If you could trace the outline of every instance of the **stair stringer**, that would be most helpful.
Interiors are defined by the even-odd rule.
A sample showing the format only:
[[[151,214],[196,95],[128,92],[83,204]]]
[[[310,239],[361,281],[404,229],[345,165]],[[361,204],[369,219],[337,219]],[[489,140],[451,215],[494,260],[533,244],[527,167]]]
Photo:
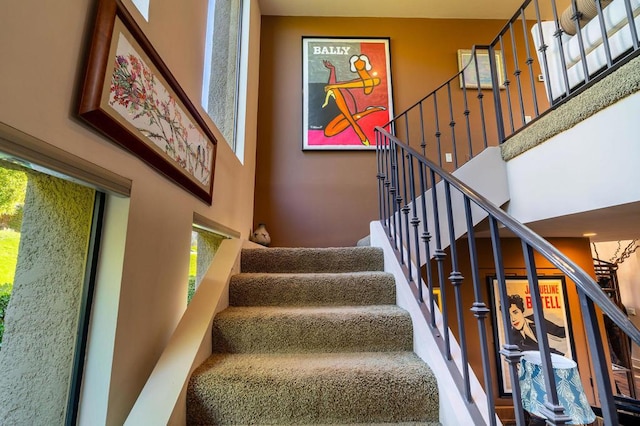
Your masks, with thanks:
[[[475,190],[490,201],[499,206],[503,205],[510,199],[506,164],[502,159],[500,147],[489,147],[453,172],[454,176]],[[428,189],[424,195],[417,196],[415,204],[417,218],[422,216],[422,196],[426,197],[425,201],[427,218],[427,225],[431,238],[429,244],[429,251],[432,258],[437,247],[435,231],[434,209],[432,199],[432,189]],[[449,233],[444,182],[440,181],[436,186],[440,232],[441,250],[446,249],[450,244],[451,239]],[[451,196],[455,240],[466,234],[467,230],[463,195],[452,187]],[[402,213],[397,213],[393,216],[396,221],[400,214],[402,217],[402,245],[410,248],[412,260],[416,262],[416,255],[414,231],[411,225],[409,231],[409,239],[407,243],[406,226],[407,221]],[[474,227],[487,217],[487,213],[476,205],[471,203],[472,218]],[[419,240],[420,257],[419,263],[422,267],[426,262],[426,252],[423,242]],[[419,237],[424,233],[424,222],[420,221],[417,227],[417,232]],[[414,212],[414,203],[409,203],[408,221],[410,222]],[[400,243],[400,236],[396,236],[397,242]]]
[[[414,332],[414,352],[427,363],[435,375],[438,384],[439,398],[439,420],[442,426],[455,426],[463,424],[489,424],[487,401],[485,392],[473,371],[469,365],[470,387],[475,407],[467,403],[459,390],[455,380],[450,371],[452,367],[457,369],[458,376],[462,376],[461,350],[453,333],[449,330],[451,350],[454,366],[451,361],[446,361],[441,352],[435,349],[442,346],[443,334],[442,316],[439,309],[435,307],[437,329],[432,329],[425,317],[412,291],[388,237],[379,221],[373,221],[370,225],[371,246],[382,248],[384,253],[384,270],[394,275],[396,283],[397,304],[409,312],[412,320]],[[502,426],[500,419],[496,416],[496,425]]]

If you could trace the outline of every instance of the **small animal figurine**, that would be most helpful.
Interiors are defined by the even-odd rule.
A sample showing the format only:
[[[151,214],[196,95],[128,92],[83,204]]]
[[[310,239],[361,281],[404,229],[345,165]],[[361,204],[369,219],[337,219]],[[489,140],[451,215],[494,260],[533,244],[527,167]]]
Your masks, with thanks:
[[[256,229],[250,234],[249,240],[258,244],[268,247],[271,243],[271,239],[269,234],[264,223],[260,223]]]

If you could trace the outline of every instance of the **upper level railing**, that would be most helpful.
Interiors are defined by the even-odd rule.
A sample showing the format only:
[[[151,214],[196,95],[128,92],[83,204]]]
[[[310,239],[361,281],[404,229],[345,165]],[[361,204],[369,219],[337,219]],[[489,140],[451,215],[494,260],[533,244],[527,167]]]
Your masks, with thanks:
[[[394,118],[390,132],[449,172],[454,170],[489,146],[496,146],[523,129],[530,122],[534,121],[590,87],[627,62],[640,54],[637,29],[640,24],[640,0],[605,0],[601,3],[593,0],[526,0],[488,45],[475,45],[471,50],[458,52],[461,71]],[[563,28],[576,34],[570,36]]]
[[[444,331],[449,328],[448,295],[452,290],[463,364],[461,392],[469,403],[473,403],[468,370],[469,350],[466,346],[468,332],[465,327],[462,285],[467,279],[461,273],[462,256],[468,256],[474,299],[471,310],[477,319],[484,381],[490,424],[496,424],[495,394],[486,318],[491,311],[486,299],[486,284],[481,282],[474,224],[479,216],[487,218],[495,271],[496,299],[506,301],[508,297],[501,234],[517,238],[521,247],[531,299],[537,348],[541,354],[547,399],[542,410],[549,424],[560,425],[572,420],[562,405],[556,387],[536,264],[551,265],[574,283],[580,302],[602,416],[606,425],[618,425],[618,419],[611,386],[611,375],[598,322],[595,305],[636,343],[640,345],[640,332],[603,292],[591,276],[553,246],[449,173],[489,146],[500,144],[534,120],[579,94],[640,53],[637,30],[640,0],[591,1],[526,0],[490,44],[476,46],[469,52],[459,52],[462,70],[398,116],[383,128],[376,128],[380,218],[420,302],[426,307],[431,325],[436,329],[434,288],[439,288]],[[507,305],[496,314],[501,319],[505,342],[500,351],[508,365],[516,423],[525,424],[518,368],[523,354],[510,331],[512,324]],[[465,232],[468,249],[460,252],[456,243],[446,248],[443,235],[458,235]],[[443,356],[452,363],[449,334],[445,332]],[[424,272],[420,268],[421,250],[427,260]],[[564,31],[575,31],[572,37]]]

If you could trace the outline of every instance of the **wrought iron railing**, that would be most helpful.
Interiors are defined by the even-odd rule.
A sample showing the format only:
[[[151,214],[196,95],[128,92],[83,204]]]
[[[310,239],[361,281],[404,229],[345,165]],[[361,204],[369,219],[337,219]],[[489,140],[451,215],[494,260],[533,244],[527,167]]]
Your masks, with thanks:
[[[586,25],[580,10],[585,2],[570,0],[562,13],[554,0],[526,0],[490,44],[473,46],[468,63],[461,71],[376,132],[380,218],[414,288],[419,302],[427,308],[429,324],[436,328],[434,286],[440,289],[443,328],[449,329],[448,292],[453,291],[464,378],[460,391],[469,403],[473,403],[470,388],[464,312],[469,307],[462,304],[462,285],[467,279],[460,272],[460,256],[455,241],[447,247],[443,235],[454,236],[464,233],[466,237],[474,298],[471,310],[477,319],[489,423],[496,424],[495,395],[486,320],[489,310],[480,277],[474,225],[481,214],[488,224],[500,300],[507,300],[506,279],[500,235],[504,233],[520,240],[531,294],[538,343],[548,399],[545,409],[548,424],[560,425],[571,421],[558,400],[538,283],[536,259],[547,261],[575,283],[580,302],[588,344],[591,349],[601,413],[606,425],[619,424],[611,387],[609,366],[604,351],[595,305],[636,343],[640,345],[640,332],[604,293],[594,279],[545,240],[514,219],[450,173],[489,146],[500,144],[534,120],[583,91],[639,54],[637,29],[638,0],[612,0],[623,11],[628,22],[613,33],[607,30],[582,30]],[[525,414],[522,406],[517,367],[523,354],[507,332],[506,343],[500,351],[509,366],[516,423],[523,426]],[[599,1],[595,1],[596,19],[604,29],[610,18]],[[569,17],[578,30],[572,40],[561,30]],[[445,332],[443,356],[452,363],[449,333]],[[500,314],[504,331],[510,328],[509,313],[504,308]],[[602,40],[599,50],[592,48],[593,31],[599,32]],[[629,47],[611,39],[628,31]],[[594,66],[589,55],[600,55],[605,61]],[[578,49],[570,63],[566,61],[569,49]],[[423,279],[420,258],[427,258]],[[455,220],[455,216],[464,217],[463,223]]]
[[[468,402],[472,403],[467,359],[469,351],[464,337],[467,333],[463,316],[468,306],[462,305],[462,285],[466,280],[460,272],[460,256],[454,242],[447,248],[442,245],[442,234],[455,235],[455,226],[461,226],[453,218],[462,212],[472,274],[471,278],[475,299],[471,310],[478,321],[485,391],[490,412],[488,417],[495,420],[495,402],[491,370],[491,359],[485,321],[490,311],[483,297],[484,287],[479,271],[473,215],[487,215],[500,300],[508,300],[500,235],[506,232],[521,241],[531,296],[539,350],[542,354],[547,393],[549,401],[547,416],[551,425],[565,424],[569,420],[559,402],[553,373],[536,268],[536,257],[540,256],[575,283],[581,306],[588,342],[591,349],[596,381],[603,417],[607,425],[618,424],[611,386],[609,369],[595,309],[596,305],[636,343],[640,345],[640,332],[601,289],[594,279],[556,248],[461,181],[385,130],[377,128],[377,153],[381,220],[404,266],[408,280],[416,288],[419,302],[427,307],[429,314],[427,320],[435,329],[434,309],[436,302],[433,291],[435,286],[440,289],[443,329],[449,329],[449,316],[447,311],[449,291],[453,290],[462,358],[464,384],[461,391]],[[517,366],[520,362],[521,352],[509,333],[505,333],[506,344],[500,351],[509,365],[517,425],[524,425],[524,413],[520,397]],[[427,258],[435,260],[436,270],[432,275],[430,260],[426,262],[426,282],[422,281],[419,258],[423,249]],[[444,357],[452,362],[449,334],[444,332]],[[501,313],[504,330],[511,328],[508,310],[502,308]],[[450,269],[445,271],[446,249],[450,250]],[[446,283],[445,275],[451,283]]]
[[[390,132],[449,172],[454,170],[489,146],[496,146],[534,121],[590,87],[615,70],[640,54],[637,29],[640,22],[640,0],[614,0],[605,7],[599,1],[591,1],[597,15],[586,21],[585,13],[580,12],[587,0],[526,0],[488,45],[475,45],[469,54],[459,53],[464,69],[394,118]],[[579,31],[571,37],[563,31],[570,20]]]

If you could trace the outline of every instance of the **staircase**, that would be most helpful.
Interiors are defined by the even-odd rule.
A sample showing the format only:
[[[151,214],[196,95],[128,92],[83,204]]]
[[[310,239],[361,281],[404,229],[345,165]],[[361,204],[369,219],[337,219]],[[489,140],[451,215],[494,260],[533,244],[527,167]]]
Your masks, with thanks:
[[[232,277],[229,291],[230,307],[216,316],[213,325],[213,345],[211,357],[193,372],[187,393],[187,424],[194,425],[235,424],[377,424],[395,423],[437,425],[439,416],[437,383],[429,367],[413,353],[412,323],[408,313],[395,305],[395,285],[393,277],[383,271],[383,254],[381,249],[369,247],[331,249],[279,248],[242,250],[241,273]]]

